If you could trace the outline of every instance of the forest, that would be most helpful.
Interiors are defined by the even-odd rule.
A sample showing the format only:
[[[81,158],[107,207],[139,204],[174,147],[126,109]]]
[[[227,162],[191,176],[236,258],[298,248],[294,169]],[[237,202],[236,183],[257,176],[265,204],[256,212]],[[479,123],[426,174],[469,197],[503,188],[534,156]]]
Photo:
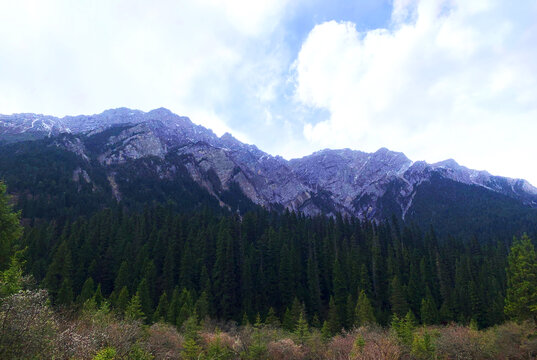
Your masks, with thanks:
[[[58,329],[64,328],[89,341],[96,341],[96,326],[106,339],[85,352],[72,343],[72,350],[55,353],[54,358],[242,358],[254,359],[275,358],[452,358],[445,346],[465,340],[477,355],[463,358],[498,358],[502,352],[501,338],[509,332],[511,344],[524,359],[537,355],[535,324],[537,313],[537,258],[532,240],[526,234],[514,238],[438,237],[434,228],[423,230],[395,219],[378,223],[346,217],[308,217],[288,211],[272,212],[258,208],[243,214],[217,211],[210,207],[179,213],[173,205],[148,205],[140,212],[118,207],[103,209],[89,216],[54,219],[31,219],[23,230],[19,225],[20,213],[14,212],[1,184],[0,218],[2,306],[0,316],[8,326],[3,328],[0,340],[0,358],[39,358],[58,350]],[[23,355],[31,349],[19,340],[20,350],[6,331],[10,326],[16,329],[24,319],[24,311],[16,313],[17,305],[27,311],[33,303],[35,328],[44,333],[23,337],[38,343],[34,357]],[[150,344],[154,336],[166,338],[177,355],[167,357],[159,352],[169,344]],[[118,339],[113,330],[132,332],[130,340]],[[37,340],[52,336],[47,348]],[[381,356],[374,352],[393,349]]]

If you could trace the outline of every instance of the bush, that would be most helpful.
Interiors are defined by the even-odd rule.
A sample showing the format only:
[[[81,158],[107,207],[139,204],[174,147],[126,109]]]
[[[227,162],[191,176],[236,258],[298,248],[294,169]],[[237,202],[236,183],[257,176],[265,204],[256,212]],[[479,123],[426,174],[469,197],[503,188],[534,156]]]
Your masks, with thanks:
[[[479,359],[483,358],[485,351],[480,336],[479,332],[463,326],[457,325],[449,325],[440,329],[439,336],[436,340],[436,350],[439,356],[451,359]]]
[[[390,333],[382,330],[378,330],[363,328],[361,328],[355,331],[353,347],[349,358],[353,360],[373,360],[377,359],[392,360],[400,359],[403,353],[400,345],[397,339],[393,337]]]
[[[95,360],[114,360],[116,357],[117,352],[116,351],[114,348],[108,347],[107,347],[98,352],[94,358],[92,359]]]
[[[483,349],[489,354],[497,358],[506,359],[533,359],[537,358],[537,332],[533,322],[523,322],[521,323],[510,322],[491,328],[485,331],[482,337]]]
[[[157,323],[148,328],[148,336],[146,342],[146,349],[154,356],[156,360],[160,360],[179,359],[181,351],[183,347],[184,338],[177,332],[176,328],[170,325],[161,323]]]
[[[296,360],[305,359],[305,352],[300,345],[295,344],[291,339],[287,338],[276,341],[270,342],[267,347],[268,355],[271,360]]]
[[[342,334],[344,335],[337,335],[329,342],[327,352],[327,357],[331,359],[338,360],[344,360],[348,359],[352,350],[354,345],[355,337],[347,333]]]
[[[48,305],[48,293],[44,290],[37,291],[20,291],[3,299],[0,308],[0,321],[3,325],[0,331],[0,359],[6,359],[29,358],[52,358],[53,345],[58,326],[55,315]]]

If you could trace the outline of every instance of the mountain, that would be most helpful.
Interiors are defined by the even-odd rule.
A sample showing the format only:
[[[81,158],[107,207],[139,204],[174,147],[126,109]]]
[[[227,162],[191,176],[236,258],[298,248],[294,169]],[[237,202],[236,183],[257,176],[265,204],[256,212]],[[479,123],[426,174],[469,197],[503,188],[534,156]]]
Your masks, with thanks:
[[[89,116],[84,115],[59,118],[33,114],[0,115],[0,156],[0,175],[25,202],[35,199],[32,187],[52,176],[72,189],[72,197],[77,198],[85,191],[90,193],[97,205],[120,201],[142,203],[152,200],[164,202],[169,200],[197,204],[200,199],[233,211],[243,211],[257,205],[276,210],[288,209],[310,215],[342,213],[364,219],[380,220],[392,216],[424,226],[455,223],[453,226],[475,228],[475,222],[490,229],[514,219],[533,219],[537,211],[537,189],[524,180],[493,176],[486,172],[469,169],[449,160],[433,164],[412,161],[403,154],[382,148],[372,154],[348,149],[319,151],[305,157],[288,161],[281,157],[268,154],[251,145],[242,143],[229,134],[218,137],[213,132],[163,108],[147,112],[120,108]],[[35,156],[43,158],[24,170],[18,169],[14,161],[27,164]],[[62,169],[59,176],[51,174],[44,169],[46,165]],[[55,188],[46,197],[55,197],[61,189]],[[473,217],[468,216],[469,211],[474,212]]]

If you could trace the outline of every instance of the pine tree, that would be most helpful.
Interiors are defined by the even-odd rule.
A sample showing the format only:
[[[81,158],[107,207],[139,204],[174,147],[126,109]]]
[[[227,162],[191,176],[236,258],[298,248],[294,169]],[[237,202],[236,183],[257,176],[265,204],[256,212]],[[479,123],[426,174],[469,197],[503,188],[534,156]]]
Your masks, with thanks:
[[[77,301],[79,304],[83,304],[84,302],[92,297],[94,293],[94,282],[93,280],[90,276],[84,283],[81,291],[78,297],[77,296]]]
[[[372,307],[370,302],[364,290],[361,290],[359,295],[355,309],[355,314],[354,318],[356,327],[364,326],[369,324],[373,324],[376,322]]]
[[[71,280],[72,262],[71,252],[67,242],[63,241],[57,249],[53,257],[53,259],[48,269],[44,282],[54,300],[56,298],[65,279]]]
[[[119,294],[116,301],[116,306],[117,310],[121,315],[125,314],[125,312],[129,304],[129,294],[128,290],[126,286],[124,286],[119,293]]]
[[[276,314],[276,313],[273,307],[270,307],[266,318],[265,320],[265,324],[272,327],[277,328],[280,326],[280,321]]]
[[[123,261],[121,264],[116,277],[114,284],[114,289],[119,292],[124,286],[129,287],[129,272],[128,265],[126,261]]]
[[[334,301],[336,309],[338,316],[338,323],[343,326],[345,326],[347,322],[346,312],[347,298],[347,288],[345,278],[340,260],[336,259],[333,266],[333,283]]]
[[[436,323],[438,318],[438,311],[433,299],[429,290],[427,296],[423,299],[422,299],[420,311],[422,323],[426,325],[431,325]]]
[[[164,321],[169,305],[166,292],[163,292],[159,299],[158,305],[153,315],[153,321],[155,322]]]
[[[93,299],[97,307],[100,307],[104,300],[101,289],[101,284],[99,283],[95,292],[93,296]]]
[[[300,343],[303,344],[308,339],[309,335],[309,330],[307,321],[304,312],[301,312],[294,331],[295,336],[298,338]]]
[[[209,316],[210,312],[210,307],[208,295],[206,291],[203,291],[197,301],[195,305],[195,310],[198,315],[200,320],[202,320]]]
[[[145,314],[143,313],[139,295],[135,294],[131,299],[125,311],[125,318],[129,320],[139,320],[144,321],[145,319]]]
[[[339,316],[337,312],[337,308],[333,297],[331,297],[329,302],[329,306],[327,318],[327,327],[328,331],[330,334],[332,336],[340,332],[342,327],[339,321]]]
[[[142,311],[147,317],[149,319],[151,318],[153,311],[153,306],[149,288],[148,283],[146,278],[144,278],[140,283],[137,289],[137,294],[141,303]]]
[[[57,299],[56,303],[59,305],[63,305],[65,306],[70,305],[73,301],[73,291],[72,287],[71,282],[68,278],[64,278],[62,285],[59,290],[58,292]]]
[[[390,301],[391,305],[392,313],[398,315],[396,316],[402,317],[408,312],[409,308],[407,303],[404,289],[401,284],[398,277],[396,276],[392,279],[391,286],[391,292]]]
[[[504,310],[506,315],[514,319],[519,320],[533,319],[537,325],[537,255],[533,243],[525,233],[520,240],[515,238],[508,255],[507,280],[507,290]]]
[[[13,255],[15,251],[16,240],[20,238],[22,234],[22,227],[20,224],[20,212],[14,212],[10,203],[10,199],[6,192],[7,190],[6,185],[0,180],[0,270],[4,270],[10,266],[10,259]]]

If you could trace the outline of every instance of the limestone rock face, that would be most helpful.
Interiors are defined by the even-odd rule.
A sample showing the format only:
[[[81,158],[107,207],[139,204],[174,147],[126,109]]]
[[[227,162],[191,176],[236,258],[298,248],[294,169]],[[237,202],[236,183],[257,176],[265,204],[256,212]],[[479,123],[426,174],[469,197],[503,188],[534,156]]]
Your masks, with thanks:
[[[493,176],[486,172],[473,170],[461,166],[452,159],[430,165],[422,161],[413,162],[401,153],[382,148],[372,154],[348,149],[319,151],[305,157],[288,161],[278,156],[273,156],[260,150],[255,146],[242,143],[227,133],[218,138],[211,130],[194,124],[188,119],[162,108],[147,112],[121,108],[106,111],[100,114],[59,118],[33,114],[0,115],[0,141],[13,141],[43,137],[54,137],[54,146],[60,146],[88,161],[93,158],[108,169],[108,177],[115,198],[119,201],[122,192],[115,180],[114,167],[143,158],[157,158],[161,162],[154,166],[161,180],[175,176],[176,164],[168,159],[179,159],[191,178],[217,198],[222,206],[228,206],[218,195],[236,185],[252,202],[270,208],[295,210],[309,215],[322,214],[333,215],[337,212],[369,219],[381,219],[391,213],[399,213],[403,219],[410,209],[419,186],[436,176],[455,182],[479,187],[514,198],[528,206],[537,207],[537,189],[524,180]],[[81,169],[72,174],[75,181],[91,181]]]

